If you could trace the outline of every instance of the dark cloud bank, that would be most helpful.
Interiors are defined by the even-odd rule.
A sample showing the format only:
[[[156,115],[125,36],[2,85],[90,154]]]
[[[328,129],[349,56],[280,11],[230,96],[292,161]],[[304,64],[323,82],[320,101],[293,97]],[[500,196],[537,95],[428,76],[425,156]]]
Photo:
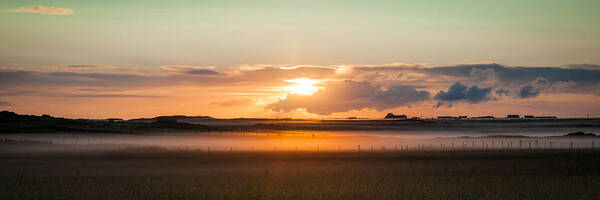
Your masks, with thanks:
[[[486,101],[491,99],[490,95],[492,90],[491,87],[484,88],[480,88],[477,86],[473,86],[469,87],[458,82],[451,86],[447,91],[441,91],[434,96],[434,99],[439,101],[437,108],[445,103],[450,106],[453,103],[464,101],[469,103],[474,104]]]
[[[600,66],[592,65],[571,65],[565,68],[539,67],[507,67],[497,64],[471,64],[464,65],[437,67],[430,68],[412,65],[386,66],[374,66],[358,67],[354,69],[360,73],[375,73],[380,77],[390,77],[378,74],[382,72],[399,72],[398,78],[402,75],[416,72],[427,75],[424,79],[445,80],[453,81],[447,90],[440,91],[431,98],[437,102],[436,108],[444,105],[449,106],[458,103],[465,103],[474,104],[506,98],[515,98],[520,99],[536,97],[543,93],[563,93],[600,94]],[[287,98],[266,107],[278,111],[288,111],[303,107],[309,112],[319,114],[330,114],[334,112],[341,112],[366,108],[373,108],[380,110],[409,105],[421,101],[430,100],[428,91],[416,90],[414,86],[392,86],[386,91],[367,82],[360,83],[352,82],[346,82],[347,86],[337,86],[329,90],[323,90],[312,96],[304,96],[292,95]],[[469,82],[470,86],[454,80],[463,80]],[[328,103],[327,99],[334,99]]]

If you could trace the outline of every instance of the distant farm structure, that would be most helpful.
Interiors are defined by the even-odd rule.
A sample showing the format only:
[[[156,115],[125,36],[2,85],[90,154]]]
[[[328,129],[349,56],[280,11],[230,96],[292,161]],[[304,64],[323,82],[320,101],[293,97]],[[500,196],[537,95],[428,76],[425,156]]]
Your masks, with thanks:
[[[520,115],[512,114],[510,114],[505,118],[510,119],[520,119]]]
[[[395,115],[392,113],[388,113],[385,117],[385,119],[407,119],[407,116],[402,114],[403,115]]]
[[[470,117],[466,115],[450,116],[452,115],[441,115],[434,118],[429,118],[413,117],[409,117],[406,115],[396,115],[392,113],[388,113],[385,117],[385,119],[398,119],[409,120],[407,119],[414,120],[425,120],[429,119],[436,120],[482,120],[505,119],[521,119],[525,120],[534,119],[558,119],[558,117],[556,116],[544,116],[526,115],[510,114],[505,117],[496,118],[493,115],[477,116]],[[356,119],[350,117],[346,119]]]

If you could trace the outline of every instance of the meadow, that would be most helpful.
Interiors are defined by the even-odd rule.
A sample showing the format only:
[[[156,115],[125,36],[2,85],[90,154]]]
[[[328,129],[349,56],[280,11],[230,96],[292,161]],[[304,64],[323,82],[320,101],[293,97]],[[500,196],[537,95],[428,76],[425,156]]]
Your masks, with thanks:
[[[312,152],[305,151],[293,152],[288,151],[276,152],[261,151],[249,152],[208,152],[200,150],[168,150],[156,147],[139,147],[102,151],[49,151],[0,153],[0,199],[596,199],[600,194],[600,151],[596,149],[557,149],[511,150],[434,151]]]

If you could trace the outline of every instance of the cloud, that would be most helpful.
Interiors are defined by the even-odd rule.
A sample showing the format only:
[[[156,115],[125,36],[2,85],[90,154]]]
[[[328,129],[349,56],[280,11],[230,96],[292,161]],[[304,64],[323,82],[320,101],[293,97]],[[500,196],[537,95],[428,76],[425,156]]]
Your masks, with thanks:
[[[0,12],[7,13],[35,13],[41,14],[62,15],[72,15],[73,13],[72,9],[68,8],[45,7],[43,6],[39,5],[37,6],[25,7],[21,7],[18,9],[13,9],[3,10]]]
[[[410,86],[392,86],[386,90],[378,93],[373,99],[373,100],[381,104],[376,106],[377,109],[384,109],[397,107],[407,105],[410,103],[415,102],[427,100],[429,99],[430,93],[422,90],[418,90],[414,87]]]
[[[102,93],[98,94],[53,94],[48,96],[52,96],[66,97],[79,98],[157,98],[164,97],[166,96],[154,95],[148,95],[128,94],[117,94],[105,93]]]
[[[0,96],[24,96],[32,94],[36,93],[34,92],[36,91],[26,90],[7,90],[9,91],[4,91],[0,93]]]
[[[465,64],[448,66],[436,66],[414,65],[399,63],[400,64],[364,66],[352,66],[344,76],[345,80],[353,80],[357,81],[366,80],[372,83],[383,85],[405,85],[407,84],[425,86],[431,88],[441,89],[446,87],[450,84],[457,82],[476,85],[483,84],[499,88],[503,88],[516,91],[526,84],[528,84],[540,77],[546,79],[552,84],[563,82],[572,85],[576,82],[576,87],[571,87],[567,90],[553,90],[548,92],[588,93],[592,90],[600,85],[600,65],[587,64],[571,65],[563,67],[542,67],[520,66],[515,67],[492,63]]]
[[[203,76],[202,78],[177,74],[145,74],[123,73],[87,73],[63,72],[58,72],[15,70],[0,70],[0,89],[11,88],[18,88],[26,86],[33,87],[46,87],[50,86],[57,87],[107,87],[130,88],[147,88],[163,86],[204,84],[205,85],[226,83],[225,79]]]
[[[440,67],[401,63],[388,65],[326,66],[312,66],[258,65],[242,66],[238,68],[219,68],[212,66],[178,65],[164,65],[159,67],[165,71],[122,70],[106,65],[85,64],[49,66],[55,68],[76,70],[52,70],[48,69],[32,70],[17,68],[0,67],[0,91],[17,90],[44,90],[44,88],[92,88],[103,89],[101,93],[109,93],[120,90],[129,91],[130,89],[184,86],[211,88],[226,88],[237,87],[235,93],[259,93],[263,95],[282,95],[283,81],[299,78],[306,78],[331,83],[347,80],[358,83],[367,82],[377,91],[398,90],[395,86],[402,86],[418,88],[429,91],[446,91],[448,87],[458,82],[465,85],[472,85],[503,89],[492,91],[484,101],[503,96],[519,99],[523,97],[530,98],[543,93],[571,93],[596,95],[600,84],[600,69],[595,70],[595,65],[575,66],[561,68],[555,67],[509,67],[494,63],[482,64],[469,64]],[[454,101],[441,101],[449,104],[460,101],[475,102],[474,96],[469,99]],[[384,104],[375,104],[370,108],[384,108]],[[102,69],[97,71],[78,69]],[[528,85],[533,88],[521,89]],[[520,95],[522,89],[525,95]],[[375,98],[376,93],[370,97]],[[370,101],[374,103],[383,101]]]
[[[77,69],[82,69],[99,68],[114,68],[114,66],[106,65],[97,65],[89,64],[85,64],[83,65],[60,65],[46,66],[46,68],[60,68]]]
[[[572,65],[567,65],[567,67],[577,69],[581,69],[596,70],[600,70],[600,65],[586,64],[570,64]]]
[[[276,80],[286,80],[298,78],[327,79],[330,78],[335,77],[336,73],[336,69],[332,67],[322,66],[254,66],[256,67],[242,66],[238,72],[237,70],[236,76],[241,80],[247,81],[250,80],[259,80],[263,81]]]
[[[492,78],[496,78],[503,84],[521,84],[533,81],[540,77],[552,82],[563,81],[567,82],[570,81],[600,84],[600,68],[596,67],[596,65],[570,65],[575,67],[566,68],[550,67],[508,67],[494,63],[489,64],[473,64],[449,66],[429,68],[419,68],[418,70],[429,74],[450,76],[455,77],[464,77],[468,78],[473,76],[473,74],[481,74],[482,71],[494,72],[488,74],[487,77]]]
[[[7,101],[0,101],[0,106],[3,107],[11,107],[15,105],[15,104],[12,103]]]
[[[256,100],[255,99],[247,98],[242,98],[240,99],[231,100],[227,101],[219,102],[213,102],[209,104],[213,105],[224,106],[224,107],[237,106],[250,105],[255,104]]]
[[[213,66],[203,66],[183,65],[162,65],[161,68],[167,70],[175,71],[179,71],[185,74],[196,75],[219,75],[222,74],[214,70],[216,68]]]
[[[495,90],[495,93],[499,96],[508,96],[510,94],[510,90],[509,90],[503,88]]]
[[[539,95],[540,91],[541,90],[531,85],[526,85],[520,88],[518,95],[519,98],[531,98],[536,97]]]
[[[450,107],[452,103],[457,102],[465,101],[474,104],[490,100],[490,94],[492,89],[491,87],[485,88],[480,88],[477,86],[473,86],[469,87],[458,82],[454,83],[447,91],[439,91],[433,98],[440,101],[437,106],[438,107],[445,103],[447,103]]]
[[[202,69],[215,69],[215,67],[213,66],[205,66],[187,65],[161,65],[160,68],[167,70],[185,70]]]
[[[212,70],[204,69],[197,69],[195,70],[189,70],[185,71],[186,74],[190,74],[205,75],[217,75],[221,73]]]
[[[470,72],[469,76],[473,79],[479,81],[489,80],[494,78],[495,76],[495,71],[493,68],[483,69],[473,68]]]
[[[569,81],[567,82],[563,81],[559,81],[552,83],[548,80],[539,76],[538,78],[530,83],[525,85],[521,87],[517,95],[518,98],[532,98],[536,97],[543,92],[547,93],[556,92],[567,92],[573,89],[577,84],[573,81]]]
[[[353,110],[359,110],[365,108],[372,108],[379,110],[404,106],[421,101],[428,100],[430,95],[428,91],[418,90],[414,87],[408,86],[394,86],[390,87],[386,90],[379,86],[375,86],[367,82],[343,81],[328,84],[325,89],[318,91],[312,95],[298,95],[290,94],[284,99],[268,105],[266,108],[279,112],[289,112],[298,109],[304,108],[307,112],[322,115],[326,115],[337,112],[343,112]]]
[[[109,93],[99,92],[104,90],[90,89],[77,89],[77,91],[85,91],[85,93],[80,93],[68,91],[62,91],[58,90],[48,91],[24,90],[9,90],[5,92],[0,92],[0,96],[36,96],[59,97],[82,98],[157,98],[166,97],[168,96],[158,95],[135,94],[129,93]],[[95,91],[97,93],[89,93]]]
[[[0,68],[0,89],[18,89],[22,87],[99,87],[122,88],[146,88],[172,86],[229,86],[238,85],[238,86],[251,84],[257,87],[273,87],[285,80],[305,77],[315,79],[324,78],[322,79],[331,78],[335,73],[335,69],[328,68],[308,67],[299,67],[292,69],[283,69],[276,67],[263,67],[252,69],[234,70],[236,69],[223,70],[223,73],[214,70],[209,66],[172,66],[162,66],[161,68],[176,72],[174,73],[158,73],[139,71],[123,71],[112,69],[108,69],[102,72],[74,71],[57,71],[35,70],[28,70],[9,68]]]

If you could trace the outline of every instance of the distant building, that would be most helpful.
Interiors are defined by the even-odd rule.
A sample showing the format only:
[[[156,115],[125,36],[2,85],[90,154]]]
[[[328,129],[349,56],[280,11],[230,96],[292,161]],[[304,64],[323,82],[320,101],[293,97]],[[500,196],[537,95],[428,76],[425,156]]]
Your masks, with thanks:
[[[479,119],[492,119],[496,117],[492,116],[477,116],[479,117],[474,117],[472,118]]]
[[[405,115],[395,115],[392,113],[388,113],[385,117],[385,119],[407,119],[407,116]]]
[[[458,117],[450,116],[438,116],[437,119],[458,119]]]
[[[535,116],[531,115],[525,115],[524,118],[535,118]]]
[[[507,117],[505,118],[510,119],[519,119],[520,117],[520,115],[507,115]]]
[[[359,119],[356,117],[348,117],[346,119],[352,120],[355,119]]]

